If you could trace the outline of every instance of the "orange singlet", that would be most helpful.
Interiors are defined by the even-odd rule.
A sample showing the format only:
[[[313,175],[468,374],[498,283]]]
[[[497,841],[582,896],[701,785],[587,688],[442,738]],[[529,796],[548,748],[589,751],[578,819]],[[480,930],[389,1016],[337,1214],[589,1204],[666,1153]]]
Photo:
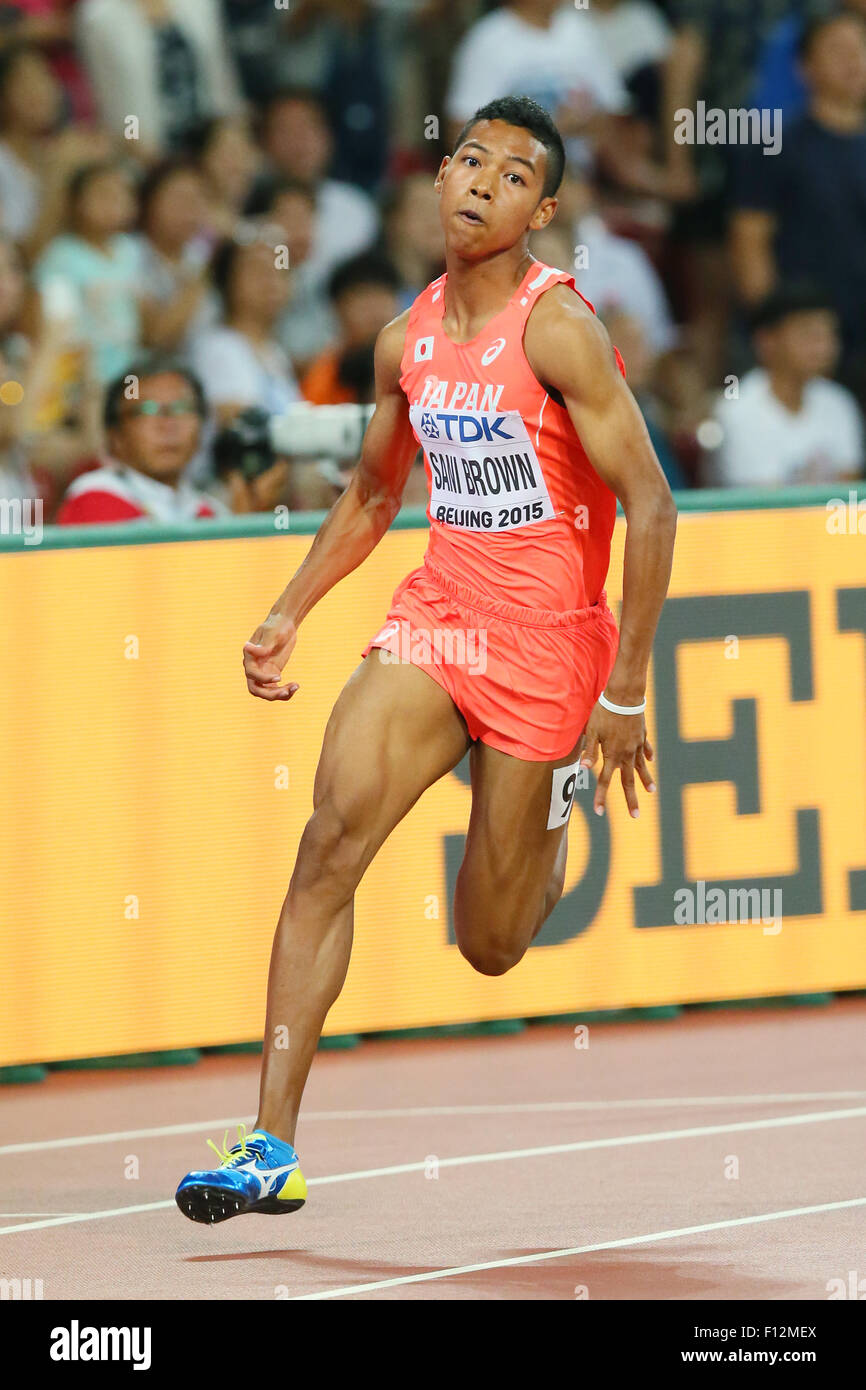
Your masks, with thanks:
[[[534,260],[506,306],[469,343],[455,344],[443,331],[445,275],[430,284],[412,304],[399,379],[408,400],[412,427],[423,450],[429,491],[430,538],[424,562],[396,590],[385,624],[363,652],[377,646],[382,660],[411,660],[446,689],[466,721],[470,737],[532,762],[560,760],[572,752],[616,658],[618,633],[604,593],[617,500],[590,464],[565,407],[550,395],[533,374],[523,350],[524,327],[537,297],[555,283],[566,284],[577,293],[572,276]]]

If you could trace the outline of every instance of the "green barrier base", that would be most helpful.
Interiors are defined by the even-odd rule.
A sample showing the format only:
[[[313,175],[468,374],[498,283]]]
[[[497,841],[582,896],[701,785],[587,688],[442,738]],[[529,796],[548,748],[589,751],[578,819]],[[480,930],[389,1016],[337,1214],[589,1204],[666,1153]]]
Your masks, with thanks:
[[[627,1023],[649,1021],[661,1021],[675,1019],[681,1015],[683,1008],[679,1005],[666,1005],[624,1009],[599,1010],[576,1013],[537,1016],[528,1020],[531,1025],[575,1025],[593,1023]]]
[[[40,1064],[22,1065],[4,1067],[0,1068],[0,1085],[9,1084],[28,1084],[43,1081],[47,1075],[46,1068]]]
[[[318,1050],[349,1050],[359,1046],[362,1040],[359,1034],[345,1034],[343,1035],[334,1035],[321,1038],[318,1044]]]
[[[187,1048],[171,1050],[79,1059],[66,1059],[48,1064],[50,1071],[100,1071],[120,1069],[153,1068],[194,1065],[200,1060],[200,1049]]]
[[[741,999],[703,1002],[688,1005],[689,1010],[700,1011],[746,1010],[763,1008],[770,1009],[778,1009],[796,1007],[823,1007],[829,1005],[836,997],[834,993],[816,992],[785,996],[756,997]]]
[[[526,1020],[521,1018],[482,1021],[465,1026],[462,1035],[468,1037],[503,1036],[524,1032],[527,1026]]]
[[[376,1031],[364,1034],[365,1039],[373,1041],[400,1041],[433,1040],[448,1038],[463,1038],[510,1035],[522,1032],[526,1027],[526,1020],[518,1018],[480,1021],[473,1023],[459,1023],[435,1026]]]
[[[261,1055],[263,1051],[263,1042],[247,1042],[213,1046],[203,1049],[204,1054],[210,1056],[249,1055]],[[361,1036],[357,1034],[346,1034],[320,1038],[318,1045],[318,1050],[345,1050],[352,1049],[359,1045],[362,1040]]]

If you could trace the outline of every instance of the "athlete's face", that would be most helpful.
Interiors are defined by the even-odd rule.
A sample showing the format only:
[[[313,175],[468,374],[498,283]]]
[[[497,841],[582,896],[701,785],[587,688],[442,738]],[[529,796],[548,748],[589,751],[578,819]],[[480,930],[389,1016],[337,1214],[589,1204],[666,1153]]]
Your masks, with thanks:
[[[497,121],[480,121],[469,130],[467,138],[452,156],[444,158],[435,185],[440,197],[440,214],[447,246],[467,260],[481,260],[514,246],[526,232],[548,225],[557,207],[556,198],[542,197],[547,155],[544,147],[528,130]]]

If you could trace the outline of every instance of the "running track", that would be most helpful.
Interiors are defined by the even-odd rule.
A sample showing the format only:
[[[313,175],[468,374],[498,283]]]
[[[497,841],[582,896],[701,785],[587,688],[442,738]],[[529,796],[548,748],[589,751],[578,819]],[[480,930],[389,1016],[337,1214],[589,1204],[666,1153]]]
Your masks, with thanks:
[[[297,1143],[311,1192],[304,1210],[281,1218],[247,1217],[209,1228],[188,1222],[174,1206],[173,1190],[186,1169],[209,1166],[205,1142],[252,1115],[257,1089],[258,1058],[210,1056],[195,1068],[115,1073],[54,1073],[42,1086],[6,1088],[0,1095],[0,1278],[42,1278],[45,1299],[724,1299],[827,1300],[829,1280],[866,1276],[866,999],[850,996],[826,1008],[689,1013],[674,1021],[638,1024],[590,1024],[588,1048],[577,1048],[569,1026],[541,1026],[504,1038],[366,1043],[355,1052],[321,1052],[314,1063]]]

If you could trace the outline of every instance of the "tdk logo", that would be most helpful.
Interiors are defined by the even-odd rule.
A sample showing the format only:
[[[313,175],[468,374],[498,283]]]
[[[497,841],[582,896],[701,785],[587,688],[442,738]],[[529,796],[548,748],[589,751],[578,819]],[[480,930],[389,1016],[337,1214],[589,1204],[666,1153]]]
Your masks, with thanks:
[[[506,416],[500,415],[493,418],[456,413],[435,412],[425,411],[422,415],[420,425],[421,430],[429,438],[439,439],[443,437],[449,441],[469,444],[482,441],[491,442],[498,440],[510,441],[516,437],[503,427]]]

